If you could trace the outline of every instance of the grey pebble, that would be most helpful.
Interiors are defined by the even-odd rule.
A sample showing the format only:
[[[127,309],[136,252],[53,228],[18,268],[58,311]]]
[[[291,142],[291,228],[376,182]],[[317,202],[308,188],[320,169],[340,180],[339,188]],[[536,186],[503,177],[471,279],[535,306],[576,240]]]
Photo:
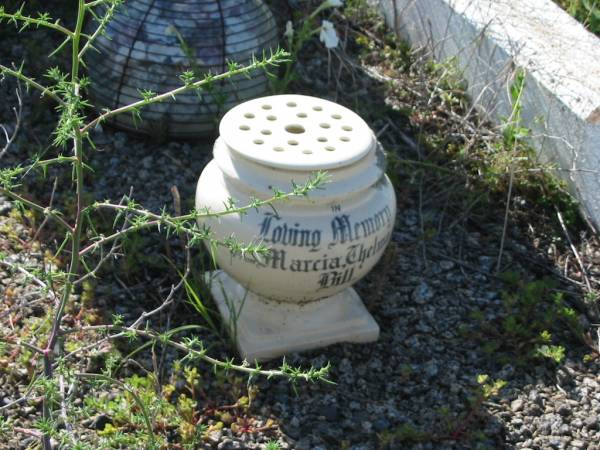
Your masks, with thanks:
[[[563,404],[559,406],[557,410],[557,413],[564,417],[571,415],[571,411],[572,413],[570,406],[566,404]]]
[[[589,429],[592,430],[597,430],[599,426],[599,420],[597,415],[592,414],[584,419],[585,426]]]
[[[373,429],[378,432],[381,432],[390,428],[391,424],[387,419],[383,418],[378,418],[380,419],[376,419],[373,423]]]
[[[524,401],[523,399],[519,398],[516,399],[512,401],[510,406],[512,411],[514,412],[518,412],[522,410],[523,409]]]
[[[412,294],[412,298],[414,302],[421,305],[426,303],[434,297],[434,292],[426,282],[422,281],[415,289]]]
[[[321,408],[321,415],[325,417],[328,421],[333,422],[337,421],[339,417],[339,410],[337,406],[332,404],[330,405],[326,405]]]

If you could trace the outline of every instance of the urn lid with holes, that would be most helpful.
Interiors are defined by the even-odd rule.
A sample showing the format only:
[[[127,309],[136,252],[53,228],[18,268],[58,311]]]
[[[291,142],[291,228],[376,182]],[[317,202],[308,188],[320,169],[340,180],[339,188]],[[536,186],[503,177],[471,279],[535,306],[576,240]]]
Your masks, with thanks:
[[[227,246],[209,246],[221,269],[210,274],[211,290],[222,315],[234,328],[239,351],[248,359],[267,359],[287,353],[342,341],[367,342],[378,338],[379,328],[351,286],[368,273],[382,256],[391,237],[396,215],[396,201],[393,187],[384,173],[385,156],[371,129],[357,114],[338,104],[322,99],[298,95],[282,95],[251,100],[235,107],[224,116],[219,128],[220,136],[215,143],[212,160],[204,170],[197,185],[196,206],[199,211],[224,212],[234,198],[237,206],[250,204],[257,199],[268,201],[276,191],[290,192],[292,186],[307,182],[318,171],[327,171],[328,183],[306,195],[273,202],[270,206],[217,217],[200,217],[200,224],[211,228],[215,239],[230,243],[262,243],[271,249],[268,255],[251,255],[246,252],[231,253]]]
[[[317,170],[332,169],[350,165],[367,155],[374,143],[373,135],[369,127],[357,114],[342,106],[326,100],[296,95],[280,95],[250,101],[236,107],[226,114],[222,120],[219,129],[225,143],[230,149],[257,163],[272,167],[291,170]]]

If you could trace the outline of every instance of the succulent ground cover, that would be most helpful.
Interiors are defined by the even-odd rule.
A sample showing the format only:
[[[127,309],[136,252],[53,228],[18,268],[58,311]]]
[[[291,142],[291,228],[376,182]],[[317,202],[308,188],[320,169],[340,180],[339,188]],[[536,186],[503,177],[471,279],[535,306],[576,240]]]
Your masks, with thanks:
[[[469,105],[461,81],[451,62],[436,64],[390,35],[374,12],[358,0],[327,16],[335,25],[342,47],[328,51],[315,39],[307,41],[299,53],[289,91],[328,98],[356,110],[373,128],[389,153],[389,174],[397,188],[399,212],[392,242],[379,266],[355,287],[383,330],[379,342],[368,345],[341,344],[288,357],[290,365],[319,368],[331,363],[330,384],[249,378],[189,359],[161,343],[134,338],[105,342],[101,333],[80,333],[69,351],[91,345],[73,360],[80,374],[109,374],[118,381],[107,383],[97,377],[67,394],[69,412],[64,422],[87,448],[146,448],[149,433],[165,448],[429,449],[444,448],[596,448],[600,439],[600,385],[597,336],[600,245],[557,179],[555,169],[539,165],[528,146],[518,119],[518,93],[527,88],[517,72],[511,87],[515,104],[515,116],[499,126],[483,122]],[[90,197],[116,201],[130,192],[151,210],[188,211],[193,205],[195,182],[210,156],[211,142],[171,142],[159,136],[149,140],[103,127],[93,132],[97,149],[91,156]],[[64,320],[72,329],[133,321],[145,311],[152,310],[178,281],[185,256],[180,238],[144,233],[126,241],[111,265],[76,289]],[[3,200],[0,204],[0,294],[0,330],[2,336],[32,341],[50,326],[49,310],[55,298],[35,281],[43,266],[66,264],[54,256],[61,240],[51,225]],[[34,448],[39,441],[41,409],[38,385],[30,385],[37,368],[26,349],[4,346],[0,355],[0,449]],[[152,319],[152,327],[167,333],[195,323],[204,327],[196,334],[210,354],[225,361],[236,356],[202,285],[202,272],[211,267],[205,253],[193,252],[193,273],[172,304]],[[54,114],[52,108],[22,88],[23,108],[18,135],[0,161],[5,167],[24,160],[46,146]],[[25,39],[3,25],[1,61],[18,61],[25,55],[35,71],[52,47],[47,33],[39,30]],[[29,197],[60,203],[71,178],[58,176],[51,170],[26,186]],[[308,16],[316,5],[274,1],[284,31],[287,18]],[[15,83],[3,81],[1,123],[14,127]],[[63,2],[54,2],[54,16],[71,13]],[[264,369],[279,367],[281,360],[264,365]]]

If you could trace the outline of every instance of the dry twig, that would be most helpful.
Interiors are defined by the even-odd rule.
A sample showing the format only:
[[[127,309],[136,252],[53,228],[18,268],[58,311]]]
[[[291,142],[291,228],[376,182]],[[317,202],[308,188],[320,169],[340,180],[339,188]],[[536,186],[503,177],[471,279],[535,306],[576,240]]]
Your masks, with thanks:
[[[15,124],[10,135],[7,129],[4,124],[0,124],[0,128],[5,136],[6,142],[0,151],[0,159],[4,156],[16,138],[20,128],[21,124],[23,104],[22,99],[21,85],[18,82],[15,91],[18,102],[18,106],[12,108],[13,112],[15,116]]]

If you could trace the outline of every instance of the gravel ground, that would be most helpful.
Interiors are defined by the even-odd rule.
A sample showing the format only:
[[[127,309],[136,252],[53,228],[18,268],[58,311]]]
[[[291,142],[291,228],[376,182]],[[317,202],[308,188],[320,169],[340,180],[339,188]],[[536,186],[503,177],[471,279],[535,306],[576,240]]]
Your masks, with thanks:
[[[529,205],[517,206],[504,230],[504,205],[493,200],[472,212],[447,189],[445,177],[399,165],[393,172],[399,198],[397,222],[392,241],[380,264],[356,288],[382,329],[379,341],[368,345],[342,344],[289,356],[288,363],[306,367],[331,363],[331,384],[298,385],[296,392],[287,381],[257,380],[258,394],[246,416],[257,432],[241,432],[228,427],[212,432],[204,447],[223,449],[263,448],[273,438],[284,448],[295,449],[518,449],[600,449],[600,376],[598,359],[584,356],[592,351],[573,338],[559,321],[552,331],[566,347],[566,358],[560,365],[541,358],[522,357],[530,348],[501,347],[490,352],[488,343],[504,343],[505,334],[495,334],[510,315],[503,300],[511,289],[496,270],[501,238],[506,234],[501,268],[518,274],[524,282],[549,277],[575,309],[584,328],[596,333],[590,323],[599,320],[584,304],[584,280],[558,226],[549,237],[539,216],[526,216]],[[90,163],[94,168],[89,194],[96,199],[117,199],[131,191],[138,202],[155,211],[173,206],[171,186],[177,186],[185,209],[192,206],[196,180],[210,157],[211,141],[157,143],[108,128],[94,132],[98,150],[92,153]],[[399,159],[415,158],[416,132],[404,117],[395,127],[387,124],[402,100],[382,88],[381,76],[373,76],[376,65],[369,66],[348,48],[342,78],[331,74],[326,53],[312,43],[299,67],[294,91],[327,97],[357,109],[379,134],[389,153]],[[15,216],[5,199],[0,202],[0,245],[6,257],[0,269],[0,331],[10,335],[53,303],[51,296],[40,291],[30,277],[11,271],[11,264],[25,262],[32,268],[53,262],[33,240],[35,227],[25,218]],[[172,276],[159,276],[153,267],[138,268],[128,276],[117,263],[96,285],[94,307],[105,318],[116,312],[130,319],[156,304],[152,292],[170,287]],[[24,115],[25,130],[2,162],[7,165],[24,156],[28,141],[44,134],[52,115],[26,97]],[[16,367],[5,353],[0,360],[0,403],[6,405],[27,391],[28,372]],[[578,236],[575,241],[593,287],[598,287],[600,248],[592,237]],[[136,251],[149,257],[177,252],[177,242],[148,236]],[[39,415],[39,403],[17,405],[4,412],[20,427],[28,428]],[[478,375],[507,382],[497,395],[481,398]],[[231,349],[214,336],[205,336],[217,357],[232,357]],[[209,403],[220,404],[229,400],[228,388],[210,380],[214,397]],[[190,323],[190,309],[180,304],[170,317],[172,325]],[[17,433],[0,448],[28,448],[33,440]],[[31,183],[27,190],[45,201],[50,197],[46,184]],[[98,417],[81,425],[91,430],[99,427]],[[23,51],[15,41],[8,57],[18,56]],[[151,367],[148,354],[139,358],[141,366]],[[11,91],[5,83],[3,93],[12,102]],[[80,362],[93,370],[88,359]],[[373,111],[389,111],[384,116]]]

